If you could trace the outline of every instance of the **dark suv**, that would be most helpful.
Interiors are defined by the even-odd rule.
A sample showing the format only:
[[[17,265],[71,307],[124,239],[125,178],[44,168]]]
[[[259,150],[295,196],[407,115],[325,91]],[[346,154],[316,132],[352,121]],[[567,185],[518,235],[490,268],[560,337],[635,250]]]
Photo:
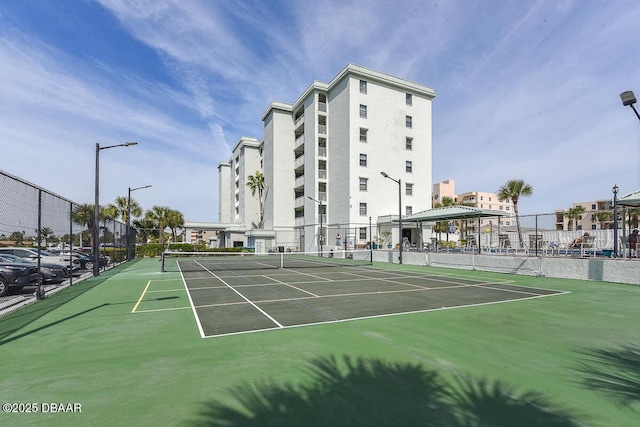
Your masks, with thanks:
[[[69,276],[67,267],[58,264],[48,263],[40,263],[40,274],[45,284],[46,283],[59,283],[64,281]],[[20,257],[13,255],[0,253],[0,262],[14,263],[32,265],[37,265],[32,262]]]
[[[0,296],[6,295],[10,289],[14,290],[18,290],[28,285],[37,285],[39,278],[40,277],[36,266],[31,264],[31,265],[6,262],[0,262]]]

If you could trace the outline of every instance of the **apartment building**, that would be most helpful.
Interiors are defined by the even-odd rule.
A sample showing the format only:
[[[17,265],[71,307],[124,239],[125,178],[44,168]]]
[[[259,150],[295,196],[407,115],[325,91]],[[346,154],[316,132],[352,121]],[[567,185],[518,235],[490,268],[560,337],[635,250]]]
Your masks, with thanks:
[[[563,209],[555,210],[555,220],[556,230],[577,231],[585,230],[613,229],[613,213],[611,200],[598,200],[596,201],[573,203],[571,208],[582,207],[583,212],[575,219],[568,215],[569,210]]]
[[[496,193],[475,191],[456,194],[454,180],[446,180],[433,185],[433,204],[442,203],[442,200],[446,197],[453,199],[454,203],[490,210],[502,211],[508,214],[508,216],[500,217],[500,226],[515,226],[515,213],[513,209],[513,204],[511,200],[501,200]],[[496,218],[481,218],[479,224],[482,229],[491,225],[495,225]],[[468,223],[469,232],[475,232],[479,222],[476,221]]]
[[[333,245],[336,233],[352,245],[372,240],[384,230],[394,233],[391,239],[397,243],[401,239],[392,220],[399,214],[398,197],[402,195],[402,215],[408,215],[431,207],[432,133],[431,102],[436,93],[429,87],[350,63],[328,83],[314,81],[293,104],[272,101],[263,115],[264,135],[260,141],[244,139],[237,144],[230,160],[220,164],[220,222],[233,222],[237,230],[224,230],[234,243],[244,234],[244,244],[252,245],[263,240],[266,247],[274,247],[314,250],[320,245]],[[262,230],[255,226],[259,204],[246,185],[246,178],[256,167],[265,175],[265,187],[263,198],[264,223]],[[417,241],[419,232],[408,227],[401,233],[411,241]],[[384,172],[394,180],[386,179],[380,172]]]

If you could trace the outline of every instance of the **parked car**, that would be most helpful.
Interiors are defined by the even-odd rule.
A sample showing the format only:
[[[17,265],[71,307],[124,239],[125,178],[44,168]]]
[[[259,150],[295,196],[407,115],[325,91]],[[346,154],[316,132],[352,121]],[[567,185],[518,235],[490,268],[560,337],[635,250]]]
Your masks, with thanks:
[[[94,258],[90,248],[83,248],[81,249],[73,249],[73,253],[85,256],[90,259],[90,266],[87,266],[86,269],[91,270],[93,265],[93,260]],[[99,267],[105,267],[110,264],[111,260],[109,256],[105,255],[100,255],[99,260]]]
[[[32,264],[28,264],[7,262],[0,262],[0,296],[4,296],[11,290],[17,290],[21,289],[25,286],[30,285],[37,284],[40,277],[37,270],[37,267]]]
[[[4,247],[0,249],[0,254],[8,254],[31,260],[36,263],[39,256],[41,261],[41,262],[58,264],[67,267],[70,265],[70,256],[61,255],[57,256],[45,251],[33,248],[17,247]],[[75,270],[80,268],[80,260],[74,259],[72,263],[74,271]]]
[[[93,267],[93,259],[81,252],[74,251],[70,251],[67,249],[51,249],[47,251],[56,256],[71,257],[74,259],[74,265],[76,259],[80,269],[84,269],[91,270]]]
[[[40,275],[45,283],[59,283],[65,280],[69,275],[67,267],[58,264],[50,263],[40,263]],[[31,261],[14,255],[6,254],[0,254],[0,262],[9,262],[33,265],[35,264]]]

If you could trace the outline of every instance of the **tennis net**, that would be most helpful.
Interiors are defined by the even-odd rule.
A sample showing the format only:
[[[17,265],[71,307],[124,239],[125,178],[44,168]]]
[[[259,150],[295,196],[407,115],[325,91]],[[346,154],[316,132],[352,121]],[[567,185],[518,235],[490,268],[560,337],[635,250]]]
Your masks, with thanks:
[[[372,264],[372,255],[370,250],[355,250],[349,251],[297,252],[271,253],[261,254],[241,252],[177,252],[167,251],[162,254],[162,272],[181,271],[225,271],[244,270],[312,268],[362,266]]]

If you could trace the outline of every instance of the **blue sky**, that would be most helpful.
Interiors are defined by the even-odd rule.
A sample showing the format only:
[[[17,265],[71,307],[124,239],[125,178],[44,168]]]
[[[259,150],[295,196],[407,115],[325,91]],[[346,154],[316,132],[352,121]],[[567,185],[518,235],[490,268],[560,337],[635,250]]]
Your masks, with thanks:
[[[316,0],[312,1],[116,0],[4,0],[0,2],[0,137],[2,149],[1,169],[78,202],[93,203],[95,143],[105,146],[137,140],[138,146],[101,151],[101,204],[112,203],[117,196],[126,196],[128,187],[154,186],[132,194],[144,208],[162,204],[181,211],[189,221],[218,221],[218,164],[230,158],[230,151],[241,136],[262,137],[261,115],[272,100],[292,103],[315,80],[328,82],[350,61],[432,87],[437,95],[433,102],[433,183],[454,178],[457,191],[495,191],[508,179],[523,179],[534,187],[534,195],[521,201],[521,214],[551,212],[575,202],[612,198],[611,188],[616,183],[624,194],[640,189],[640,123],[629,107],[623,107],[618,94],[631,89],[640,97],[640,2],[629,0],[536,1]]]

